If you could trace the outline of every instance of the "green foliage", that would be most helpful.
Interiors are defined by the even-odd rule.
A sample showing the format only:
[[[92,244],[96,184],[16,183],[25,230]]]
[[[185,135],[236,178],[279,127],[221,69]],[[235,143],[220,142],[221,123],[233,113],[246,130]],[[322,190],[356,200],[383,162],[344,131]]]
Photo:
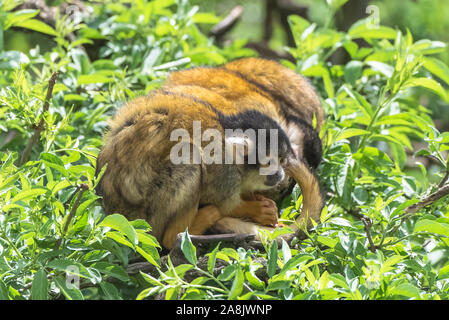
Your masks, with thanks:
[[[213,14],[198,13],[198,7],[189,6],[185,1],[134,1],[130,9],[125,1],[91,7],[95,14],[82,17],[58,17],[54,29],[34,19],[38,10],[12,11],[20,1],[0,1],[1,34],[13,25],[54,36],[54,48],[49,52],[41,53],[38,46],[27,54],[16,51],[3,51],[3,38],[1,38],[0,59],[0,163],[0,298],[5,299],[43,299],[64,297],[68,299],[118,299],[135,298],[139,291],[139,280],[126,274],[126,266],[138,256],[159,267],[159,245],[154,237],[147,233],[152,229],[144,220],[129,221],[118,213],[105,217],[94,189],[101,175],[95,176],[96,157],[101,143],[101,136],[106,127],[106,120],[125,100],[145,93],[160,84],[170,70],[193,65],[222,63],[236,56],[253,54],[237,43],[226,49],[217,48],[199,29],[195,22],[212,23],[218,20]],[[43,118],[44,128],[32,149],[31,160],[20,166],[18,159]],[[48,79],[55,70],[59,73],[47,113],[42,111],[48,87]],[[100,42],[94,61],[81,46],[87,46]],[[71,285],[69,278],[78,281],[78,286]]]
[[[206,29],[219,20],[214,14],[202,12],[184,0],[116,1],[104,5],[88,4],[92,11],[88,16],[58,17],[54,28],[35,21],[36,10],[12,11],[20,2],[0,0],[0,299],[141,299],[159,297],[169,299],[449,299],[449,208],[444,198],[412,214],[405,209],[439,188],[431,181],[441,181],[449,171],[447,154],[449,135],[435,129],[430,112],[420,104],[420,95],[424,89],[444,104],[448,102],[449,67],[434,56],[446,49],[442,42],[426,40],[414,41],[411,33],[381,26],[374,28],[363,19],[344,33],[327,26],[320,27],[300,17],[289,16],[297,47],[289,49],[297,63],[282,61],[285,65],[310,78],[323,99],[328,120],[321,133],[324,144],[324,159],[318,171],[327,198],[321,221],[304,241],[298,241],[291,247],[279,237],[289,228],[260,233],[264,250],[227,248],[221,245],[211,248],[205,257],[200,257],[187,232],[182,235],[181,248],[187,263],[175,266],[170,259],[163,266],[159,254],[159,243],[148,233],[152,228],[143,220],[129,221],[118,212],[106,218],[94,190],[102,173],[95,175],[96,158],[108,117],[126,100],[146,93],[160,84],[171,70],[199,65],[216,65],[238,57],[253,55],[244,45],[243,38],[222,49],[204,34]],[[4,50],[3,34],[12,25],[51,35],[53,48],[43,53],[38,46],[28,53]],[[286,224],[299,213],[303,201],[298,188],[282,203],[281,218]],[[418,179],[408,173],[410,155],[433,158],[438,166],[437,172],[429,173],[424,165],[418,164],[424,179]],[[125,268],[136,259],[144,259],[158,268],[159,276],[149,274],[129,275]],[[28,161],[20,166],[18,160],[43,118],[44,125]],[[43,112],[50,75],[57,70],[59,74],[47,112]],[[351,59],[344,65],[332,65],[328,59],[337,51],[344,51]],[[328,1],[330,13],[335,13],[345,1]],[[413,144],[417,140],[427,145],[416,152]],[[366,40],[367,46],[359,46],[357,39]],[[193,280],[186,280],[191,273],[200,275]]]

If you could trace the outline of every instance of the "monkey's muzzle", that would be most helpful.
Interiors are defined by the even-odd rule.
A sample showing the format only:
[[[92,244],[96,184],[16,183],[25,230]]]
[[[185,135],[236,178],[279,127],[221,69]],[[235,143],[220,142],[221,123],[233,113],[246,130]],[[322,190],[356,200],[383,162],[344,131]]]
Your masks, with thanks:
[[[267,175],[266,177],[265,184],[267,186],[273,187],[280,183],[284,178],[285,176],[284,170],[280,167],[278,171],[271,175]]]

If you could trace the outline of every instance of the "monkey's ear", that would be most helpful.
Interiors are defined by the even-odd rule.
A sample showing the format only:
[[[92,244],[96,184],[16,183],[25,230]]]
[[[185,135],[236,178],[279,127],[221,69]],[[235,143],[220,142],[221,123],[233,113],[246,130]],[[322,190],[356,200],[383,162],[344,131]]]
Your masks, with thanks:
[[[246,156],[253,151],[254,147],[254,141],[246,135],[233,135],[225,138],[226,160],[232,159],[232,163],[237,164],[243,164]],[[227,160],[226,163],[230,163]]]

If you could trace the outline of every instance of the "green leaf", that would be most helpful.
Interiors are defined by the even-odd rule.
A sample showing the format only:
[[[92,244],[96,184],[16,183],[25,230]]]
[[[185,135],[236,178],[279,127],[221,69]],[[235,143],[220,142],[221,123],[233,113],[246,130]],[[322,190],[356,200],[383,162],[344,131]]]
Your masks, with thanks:
[[[318,236],[317,239],[317,241],[331,248],[334,248],[336,244],[337,246],[338,240],[333,238],[321,236]]]
[[[288,244],[283,238],[282,240],[282,246],[281,250],[284,264],[288,262],[291,258],[292,256],[291,249]]]
[[[84,297],[81,291],[73,285],[70,286],[70,289],[67,285],[66,279],[58,277],[55,280],[56,285],[58,286],[63,294],[67,300],[84,300]]]
[[[438,274],[438,278],[436,279],[441,280],[448,279],[449,277],[449,265],[447,265],[445,266],[439,270]]]
[[[277,243],[274,239],[271,243],[269,251],[269,255],[267,267],[267,271],[268,275],[270,278],[275,274],[277,268],[278,250]]]
[[[403,169],[406,163],[407,157],[407,155],[404,147],[401,145],[394,143],[389,143],[389,144],[394,161],[396,162],[401,169]]]
[[[414,232],[425,231],[438,234],[440,235],[449,236],[449,225],[448,225],[444,223],[440,223],[434,220],[425,219],[421,219],[423,220],[420,220],[416,223],[414,228]]]
[[[131,242],[127,240],[125,236],[120,233],[121,232],[109,231],[111,232],[106,232],[105,237],[112,239],[118,243],[122,244],[131,248],[131,249],[135,249],[136,248]]]
[[[357,92],[352,90],[347,86],[343,86],[343,88],[351,98],[358,102],[361,111],[371,119],[371,118],[373,114],[373,108],[371,104],[361,95]]]
[[[419,289],[414,286],[408,283],[403,283],[393,288],[390,292],[393,295],[398,295],[407,297],[412,298],[420,298]]]
[[[380,273],[385,273],[393,270],[396,269],[395,265],[399,263],[401,261],[405,258],[399,255],[394,255],[386,260],[386,261],[382,263],[382,266],[380,270]]]
[[[344,76],[345,82],[355,85],[356,80],[357,80],[361,77],[362,73],[362,71],[363,63],[359,61],[351,61],[345,66],[344,71]]]
[[[336,188],[344,206],[349,206],[351,198],[352,189],[353,187],[352,168],[354,161],[349,155],[345,160],[345,161],[342,167],[340,168],[339,173],[336,179]]]
[[[233,300],[235,299],[242,293],[243,289],[244,278],[244,274],[241,268],[238,268],[235,274],[235,276],[232,284],[231,289],[229,292],[228,297],[229,300]]]
[[[429,71],[436,76],[442,80],[447,84],[449,84],[449,66],[445,63],[438,59],[429,57],[424,57],[423,60],[423,66]]]
[[[276,290],[284,290],[288,289],[291,285],[291,281],[287,280],[276,280],[270,279],[269,282],[267,289],[267,291]]]
[[[147,233],[140,230],[136,230],[137,232],[137,236],[140,243],[155,247],[159,247],[160,249],[160,246],[155,237]]]
[[[441,85],[441,84],[434,80],[429,78],[425,78],[421,77],[422,78],[413,78],[409,80],[405,83],[405,87],[411,87],[420,86],[424,88],[428,89],[438,95],[446,101],[448,101],[448,98],[445,90]]]
[[[20,200],[26,200],[32,198],[34,198],[47,192],[49,190],[39,187],[35,187],[37,188],[34,188],[19,192],[17,195],[12,198],[11,203],[14,203]]]
[[[330,74],[329,70],[325,67],[322,65],[315,65],[311,66],[306,68],[308,69],[302,69],[301,72],[304,76],[311,77],[322,77],[326,93],[327,93],[328,98],[334,98],[335,96],[335,92]]]
[[[68,171],[65,169],[63,161],[58,157],[50,153],[44,152],[39,156],[45,165],[58,171],[64,175],[66,177],[70,176],[69,175]]]
[[[144,280],[153,286],[157,286],[162,287],[163,285],[164,284],[157,279],[148,274],[142,273],[144,272],[139,271],[140,275],[142,276]]]
[[[81,203],[78,207],[76,211],[76,216],[80,216],[88,207],[98,199],[101,197],[90,195],[90,197]]]
[[[56,195],[59,191],[65,188],[72,186],[71,182],[68,180],[62,180],[52,187],[51,192],[52,190],[52,195]]]
[[[207,266],[209,273],[211,273],[212,274],[215,267],[216,262],[216,258],[218,250],[220,246],[220,244],[218,244],[211,253],[207,254],[209,256]]]
[[[160,266],[158,262],[157,261],[159,258],[159,256],[156,249],[153,247],[149,246],[145,246],[146,249],[150,249],[151,248],[155,250],[143,250],[145,249],[137,245],[136,250],[136,251],[140,254],[149,262],[158,267]]]
[[[191,242],[187,229],[186,229],[182,236],[181,245],[181,249],[184,254],[186,258],[191,264],[196,265],[197,261],[196,253],[196,249],[192,242]]]
[[[245,276],[248,282],[254,287],[261,290],[265,287],[265,283],[259,279],[255,273],[257,269],[261,268],[263,266],[259,263],[252,263],[249,267],[249,271],[245,272]]]
[[[397,36],[397,31],[391,28],[383,26],[377,26],[376,28],[372,28],[369,19],[362,19],[357,22],[349,29],[348,34],[351,38],[377,39],[395,39]]]
[[[46,273],[44,269],[39,269],[35,274],[32,282],[31,291],[31,299],[34,300],[47,300],[48,298],[48,281]]]
[[[366,130],[354,128],[349,128],[342,130],[338,135],[335,141],[341,141],[339,140],[347,139],[351,137],[365,135],[370,133],[371,132]]]
[[[140,292],[136,298],[136,300],[143,300],[143,299],[153,295],[157,293],[161,290],[161,288],[157,286],[158,287],[150,287]]]
[[[92,84],[101,83],[107,83],[112,82],[115,80],[113,78],[109,77],[107,77],[101,74],[95,73],[96,74],[81,75],[78,77],[77,84],[80,85]]]
[[[90,268],[94,268],[98,270],[102,273],[109,276],[120,280],[125,282],[129,280],[129,277],[125,269],[121,266],[116,265],[108,262],[103,261],[99,261],[91,265]]]
[[[8,288],[2,280],[0,280],[0,300],[9,300]]]
[[[301,39],[301,35],[303,34],[304,30],[310,26],[310,22],[303,18],[297,15],[289,15],[288,17],[288,21],[295,39],[295,44],[300,44],[302,40]]]
[[[330,74],[327,68],[323,68],[322,76],[323,80],[323,81],[328,98],[332,98],[331,99],[335,97],[335,91],[333,85],[333,83],[331,79]]]
[[[56,31],[51,27],[43,22],[40,21],[35,19],[28,19],[30,20],[21,21],[16,23],[15,26],[24,28],[39,32],[53,36],[57,35]]]
[[[99,226],[111,228],[118,231],[122,234],[126,236],[133,246],[134,248],[138,243],[138,239],[137,234],[135,230],[127,219],[123,215],[119,214],[113,214],[105,217],[103,221],[101,222]]]
[[[87,97],[82,96],[77,94],[65,94],[64,97],[64,101],[83,101],[87,100]]]
[[[349,0],[327,0],[328,5],[334,8],[334,10],[337,10],[347,2]]]
[[[217,278],[218,280],[223,281],[227,281],[231,279],[234,275],[234,274],[239,267],[238,264],[233,264],[224,268]]]
[[[106,299],[109,300],[123,300],[120,295],[118,289],[111,283],[102,281],[100,284],[101,289],[104,294]]]
[[[198,12],[200,13],[196,13],[192,18],[193,22],[199,24],[199,23],[206,24],[216,24],[220,22],[221,20],[221,18],[216,16],[215,14],[207,12]]]
[[[394,67],[385,63],[377,61],[365,61],[365,65],[366,64],[371,67],[372,70],[377,71],[381,73],[386,77],[389,78],[393,75],[394,69]]]
[[[27,9],[23,9],[25,10],[20,10],[12,12],[6,15],[6,18],[4,22],[3,29],[6,30],[10,27],[15,25],[20,22],[30,19],[37,15],[39,12],[39,10]]]
[[[56,259],[51,261],[47,265],[47,267],[52,268],[56,270],[71,274],[72,275],[77,276],[88,279],[93,283],[97,283],[101,281],[101,276],[95,272],[93,272],[80,263],[70,259]]]
[[[424,55],[426,55],[445,52],[447,45],[446,43],[439,41],[434,41],[427,39],[423,39],[415,42],[412,46],[413,50],[418,52]]]
[[[313,256],[305,254],[298,254],[296,255],[287,261],[288,262],[284,265],[279,274],[282,274],[286,272],[287,271],[292,270],[300,264],[302,263],[310,260],[313,259]]]

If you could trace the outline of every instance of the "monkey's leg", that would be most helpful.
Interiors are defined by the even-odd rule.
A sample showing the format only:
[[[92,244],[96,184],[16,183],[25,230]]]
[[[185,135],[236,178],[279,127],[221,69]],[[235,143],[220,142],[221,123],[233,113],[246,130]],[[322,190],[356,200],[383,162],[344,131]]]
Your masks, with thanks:
[[[210,205],[204,207],[200,209],[194,208],[190,210],[181,216],[174,218],[172,223],[168,225],[167,229],[165,230],[162,242],[163,246],[168,249],[172,248],[175,242],[177,234],[184,232],[188,228],[189,234],[196,235],[201,235],[216,222],[222,217],[219,210],[214,206]]]
[[[194,219],[189,226],[189,233],[195,235],[201,235],[208,229],[218,221],[222,216],[218,208],[212,205],[208,205],[198,210],[197,214],[195,215]]]
[[[198,209],[194,207],[194,208],[188,211],[183,213],[183,215],[179,215],[173,219],[171,223],[166,227],[162,240],[162,244],[165,248],[170,249],[172,248],[175,242],[177,234],[185,231],[185,230],[191,223],[198,211]]]
[[[274,201],[259,194],[253,196],[252,200],[243,200],[241,204],[233,210],[229,216],[236,218],[247,218],[261,225],[269,226],[273,226],[277,225],[278,221],[278,209]]]

